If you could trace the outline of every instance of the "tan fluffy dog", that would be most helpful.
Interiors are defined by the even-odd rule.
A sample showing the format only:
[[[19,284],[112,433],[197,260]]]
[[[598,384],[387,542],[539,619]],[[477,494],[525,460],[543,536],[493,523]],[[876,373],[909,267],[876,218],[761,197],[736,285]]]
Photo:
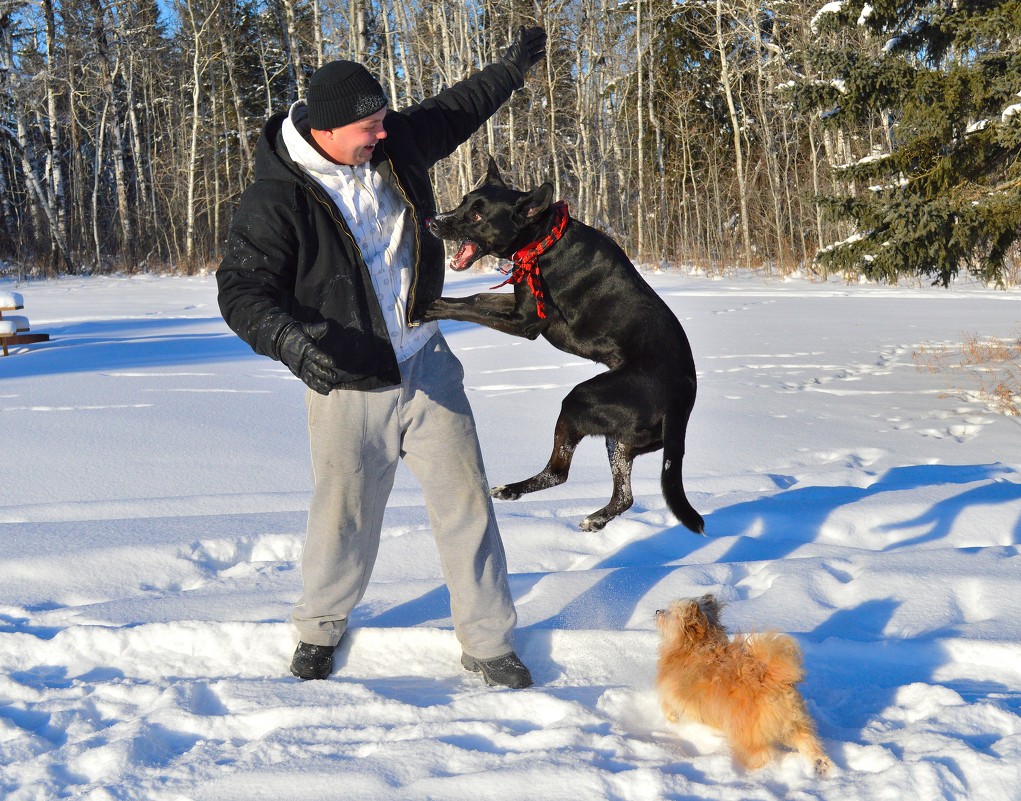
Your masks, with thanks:
[[[662,637],[656,683],[667,719],[673,722],[683,716],[724,731],[740,763],[751,769],[762,767],[774,756],[777,745],[795,749],[814,761],[816,774],[824,775],[832,764],[823,750],[803,700],[795,685],[804,678],[800,649],[791,637],[776,632],[736,637],[732,641],[720,621],[721,604],[709,593],[698,599],[679,600],[655,615]]]

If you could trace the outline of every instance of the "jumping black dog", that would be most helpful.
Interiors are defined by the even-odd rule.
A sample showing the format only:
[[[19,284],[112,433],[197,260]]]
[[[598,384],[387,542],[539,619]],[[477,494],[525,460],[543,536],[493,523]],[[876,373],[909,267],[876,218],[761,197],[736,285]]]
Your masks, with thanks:
[[[506,283],[514,283],[514,293],[477,294],[466,298],[441,297],[427,308],[425,320],[447,319],[477,323],[505,333],[534,339],[541,335],[559,350],[605,364],[610,370],[578,385],[565,397],[555,429],[553,451],[546,468],[529,479],[491,489],[493,497],[509,500],[566,482],[575,448],[584,437],[604,435],[614,484],[609,504],[585,518],[580,528],[595,532],[632,506],[631,471],[635,456],[664,449],[661,488],[670,510],[689,530],[704,535],[704,520],[688,501],[681,481],[686,429],[696,396],[696,373],[690,345],[677,317],[643,279],[620,247],[603,233],[569,217],[564,203],[552,203],[553,186],[546,182],[530,194],[507,187],[491,157],[487,177],[452,211],[437,215],[428,225],[436,237],[461,242],[450,268],[460,272],[486,254],[512,260],[514,267]]]

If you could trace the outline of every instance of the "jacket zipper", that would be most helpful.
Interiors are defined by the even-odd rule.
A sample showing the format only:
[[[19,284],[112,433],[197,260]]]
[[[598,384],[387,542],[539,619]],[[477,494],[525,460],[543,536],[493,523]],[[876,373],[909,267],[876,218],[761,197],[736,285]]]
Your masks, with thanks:
[[[421,324],[412,320],[412,313],[415,303],[415,296],[420,272],[421,244],[418,229],[418,219],[414,206],[401,183],[390,159],[386,157],[395,184],[403,197],[411,213],[415,240],[415,255],[413,267],[413,280],[409,290],[405,315],[408,326],[413,329]],[[311,183],[306,183],[307,187],[319,203],[325,206],[333,219],[337,222],[348,237],[364,263],[364,257],[358,244],[351,233],[347,224],[338,213],[331,199],[320,196],[315,185]]]
[[[416,291],[420,273],[421,251],[421,244],[419,234],[419,221],[413,204],[403,187],[391,160],[387,155],[387,160],[393,180],[404,199],[411,213],[415,240],[415,255],[413,267],[413,279],[409,289],[405,315],[409,328],[417,328],[420,324],[412,320],[412,313],[414,308]]]
[[[331,217],[350,240],[355,251],[358,255],[368,275],[368,267],[361,249],[350,230],[348,225],[332,200],[328,196],[324,198],[319,193],[318,187],[314,183],[306,182],[305,186],[317,201],[327,209]],[[371,296],[376,298],[377,304],[379,304],[379,299],[374,291]]]
[[[339,213],[335,205],[331,199],[321,197],[315,185],[311,183],[305,183],[306,187],[316,200],[327,209],[331,217],[339,226],[346,236],[350,239],[355,251],[359,254],[359,258],[365,263],[361,249],[350,231],[347,223]]]

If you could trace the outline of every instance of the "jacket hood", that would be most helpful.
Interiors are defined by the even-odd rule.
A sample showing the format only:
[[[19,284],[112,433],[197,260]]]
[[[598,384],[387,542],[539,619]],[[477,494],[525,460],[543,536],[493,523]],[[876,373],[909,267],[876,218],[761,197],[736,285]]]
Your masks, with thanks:
[[[255,162],[255,180],[278,180],[301,181],[300,170],[290,157],[283,141],[282,126],[287,117],[287,113],[280,113],[271,117],[267,122],[257,143]]]
[[[314,174],[330,175],[336,173],[340,166],[323,155],[312,143],[310,139],[311,133],[308,110],[305,101],[296,101],[291,107],[281,126],[280,137],[287,155],[293,163]]]

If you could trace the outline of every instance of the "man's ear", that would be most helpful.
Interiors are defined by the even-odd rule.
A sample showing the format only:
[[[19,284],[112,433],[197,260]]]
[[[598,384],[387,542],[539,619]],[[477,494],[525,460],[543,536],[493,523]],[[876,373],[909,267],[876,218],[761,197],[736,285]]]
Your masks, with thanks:
[[[495,185],[501,188],[508,188],[502,178],[495,160],[493,156],[489,155],[486,178],[481,183]]]
[[[553,194],[553,185],[547,181],[530,194],[522,198],[518,203],[515,212],[518,217],[529,220],[543,213],[549,208]]]

